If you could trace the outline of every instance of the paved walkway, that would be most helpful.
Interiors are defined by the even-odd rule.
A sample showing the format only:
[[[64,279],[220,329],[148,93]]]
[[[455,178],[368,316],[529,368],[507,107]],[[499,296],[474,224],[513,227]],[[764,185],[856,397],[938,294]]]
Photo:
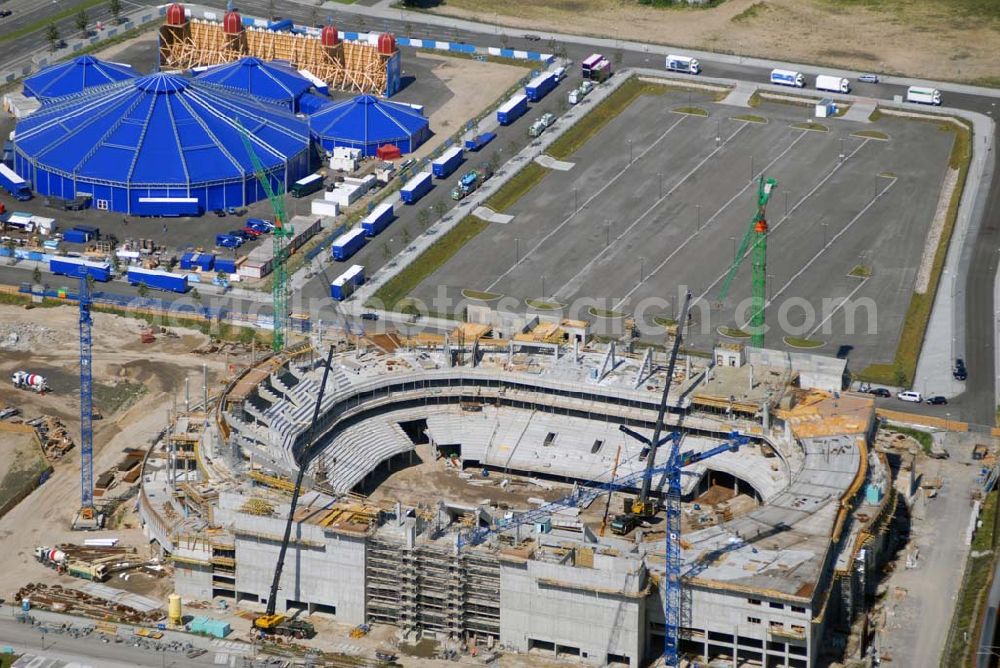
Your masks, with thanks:
[[[750,108],[749,100],[756,91],[759,85],[751,82],[739,81],[726,97],[722,100],[722,104]]]
[[[570,171],[575,165],[576,163],[558,160],[546,154],[543,154],[536,157],[534,161],[538,164],[549,169],[560,171]]]
[[[852,121],[866,123],[870,122],[869,118],[875,110],[877,106],[877,101],[870,98],[858,98],[850,107],[842,118],[847,121]]]
[[[514,216],[496,212],[490,208],[485,206],[480,206],[472,211],[472,215],[491,223],[506,224],[513,220]]]

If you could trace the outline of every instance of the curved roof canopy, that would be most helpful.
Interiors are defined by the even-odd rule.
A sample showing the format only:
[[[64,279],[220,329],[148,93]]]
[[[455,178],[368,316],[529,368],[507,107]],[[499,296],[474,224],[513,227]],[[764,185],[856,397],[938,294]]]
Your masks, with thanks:
[[[62,63],[51,66],[24,80],[23,85],[25,94],[46,101],[50,99],[78,93],[89,88],[106,85],[138,77],[139,73],[128,65],[102,61],[87,54]]]
[[[236,61],[210,68],[197,75],[197,79],[220,85],[262,100],[293,107],[295,101],[313,85],[290,65],[280,61],[267,62],[255,57],[245,57]]]
[[[420,112],[408,106],[382,100],[370,95],[360,95],[355,98],[327,105],[310,116],[309,123],[313,133],[321,139],[343,140],[355,143],[374,144],[394,143],[408,140],[415,135],[426,132],[428,121]]]
[[[64,100],[57,100],[18,123],[16,130],[16,147],[37,165],[57,174],[115,183],[164,185],[220,182],[244,178],[253,171],[236,119],[250,133],[257,153],[266,169],[283,167],[287,160],[309,149],[309,126],[289,112],[211,84],[173,74],[158,73],[123,82]]]

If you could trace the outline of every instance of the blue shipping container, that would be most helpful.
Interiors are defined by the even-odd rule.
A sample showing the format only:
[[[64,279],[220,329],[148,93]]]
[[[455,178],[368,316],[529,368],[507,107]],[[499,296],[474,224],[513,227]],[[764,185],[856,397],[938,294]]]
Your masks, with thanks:
[[[491,141],[497,137],[496,133],[491,132],[487,132],[477,136],[470,140],[466,140],[465,145],[466,149],[474,152],[480,150],[484,147]]]
[[[93,239],[100,239],[100,232],[99,228],[93,226],[85,225],[74,225],[73,230],[77,230],[85,232]]]
[[[106,262],[93,262],[84,260],[80,258],[68,257],[57,258],[51,257],[49,263],[49,271],[55,274],[77,278],[85,273],[97,281],[104,282],[111,281],[111,264]]]
[[[430,172],[421,172],[408,181],[402,188],[400,192],[402,201],[406,204],[413,204],[429,192],[433,186],[433,178]]]
[[[149,288],[180,293],[186,292],[188,288],[188,282],[186,276],[160,270],[152,270],[135,267],[129,267],[127,273],[127,280],[132,285],[144,285]]]
[[[351,257],[367,243],[365,232],[362,228],[354,228],[335,239],[332,245],[331,255],[334,260],[341,261],[345,261]]]
[[[462,147],[454,146],[446,151],[438,158],[432,162],[432,172],[434,176],[442,179],[446,178],[454,172],[462,162],[464,158]]]
[[[228,258],[216,258],[214,267],[216,272],[233,274],[231,273],[236,273],[236,260]]]
[[[83,244],[90,240],[90,235],[85,231],[74,229],[64,231],[63,236],[63,240],[68,243],[74,243]]]
[[[393,221],[394,217],[393,206],[391,202],[386,202],[378,206],[361,221],[361,227],[365,232],[367,236],[372,237],[378,234],[382,231]]]
[[[513,123],[528,110],[528,98],[524,95],[519,94],[513,97],[502,105],[497,111],[497,119],[500,124],[505,126]]]
[[[215,256],[211,254],[190,252],[181,256],[180,267],[183,270],[191,270],[196,268],[205,271],[210,271],[213,267]]]
[[[555,72],[541,74],[533,79],[525,87],[525,94],[530,101],[535,102],[539,101],[555,88],[557,83]]]

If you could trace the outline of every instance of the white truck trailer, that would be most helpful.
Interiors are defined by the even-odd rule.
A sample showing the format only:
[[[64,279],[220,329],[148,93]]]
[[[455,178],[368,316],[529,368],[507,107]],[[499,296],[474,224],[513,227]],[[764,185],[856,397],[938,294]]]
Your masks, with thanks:
[[[817,75],[814,87],[818,90],[833,92],[846,94],[850,92],[850,83],[848,79],[840,77],[827,75]]]
[[[907,89],[906,98],[906,102],[911,103],[927,104],[941,106],[941,94],[939,90],[935,89],[915,86],[912,86]]]
[[[681,55],[676,55],[672,54],[666,56],[665,65],[668,71],[685,73],[697,75],[701,72],[700,62],[694,58]]]
[[[799,72],[781,69],[773,69],[770,75],[770,83],[801,88],[805,87],[805,77]]]

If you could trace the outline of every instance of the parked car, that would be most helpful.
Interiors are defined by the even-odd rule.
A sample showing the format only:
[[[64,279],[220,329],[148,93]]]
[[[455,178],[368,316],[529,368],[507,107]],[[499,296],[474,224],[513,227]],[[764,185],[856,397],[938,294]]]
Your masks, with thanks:
[[[250,226],[249,225],[245,227],[240,230],[252,238],[256,238],[264,234],[263,230],[256,227]]]
[[[229,215],[236,216],[240,216],[245,215],[247,209],[230,206],[225,209],[225,212]]]
[[[935,405],[946,405],[948,402],[946,397],[938,395],[930,397],[926,400],[926,404]]]
[[[886,398],[891,397],[891,392],[886,388],[873,388],[868,390],[868,393],[874,395],[878,397]]]
[[[5,18],[10,16],[14,13],[13,12],[12,10],[4,9],[0,11],[0,18]]]
[[[225,248],[239,248],[243,243],[243,238],[230,235],[217,235],[216,240],[216,245]]]
[[[250,218],[246,220],[246,225],[254,227],[259,227],[263,229],[267,232],[270,232],[274,230],[274,224],[271,222],[266,220],[255,218]]]
[[[922,402],[923,398],[920,392],[910,390],[912,391],[902,391],[897,394],[897,398],[900,400],[909,402],[920,403]]]
[[[378,314],[374,312],[364,312],[361,316],[362,320],[377,321],[378,319]]]
[[[864,73],[859,75],[857,80],[860,82],[878,84],[880,80],[878,75],[873,73]]]
[[[967,380],[967,370],[963,358],[957,358],[955,362],[953,373],[953,377],[958,380],[963,381]]]
[[[253,237],[242,229],[235,229],[227,232],[228,235],[240,238],[245,241],[250,239]]]
[[[223,218],[221,217],[226,217],[227,213],[224,209],[217,209],[212,212],[218,217]]]
[[[526,33],[523,36],[524,39],[531,41],[538,41],[541,39],[540,36],[532,34]]]

